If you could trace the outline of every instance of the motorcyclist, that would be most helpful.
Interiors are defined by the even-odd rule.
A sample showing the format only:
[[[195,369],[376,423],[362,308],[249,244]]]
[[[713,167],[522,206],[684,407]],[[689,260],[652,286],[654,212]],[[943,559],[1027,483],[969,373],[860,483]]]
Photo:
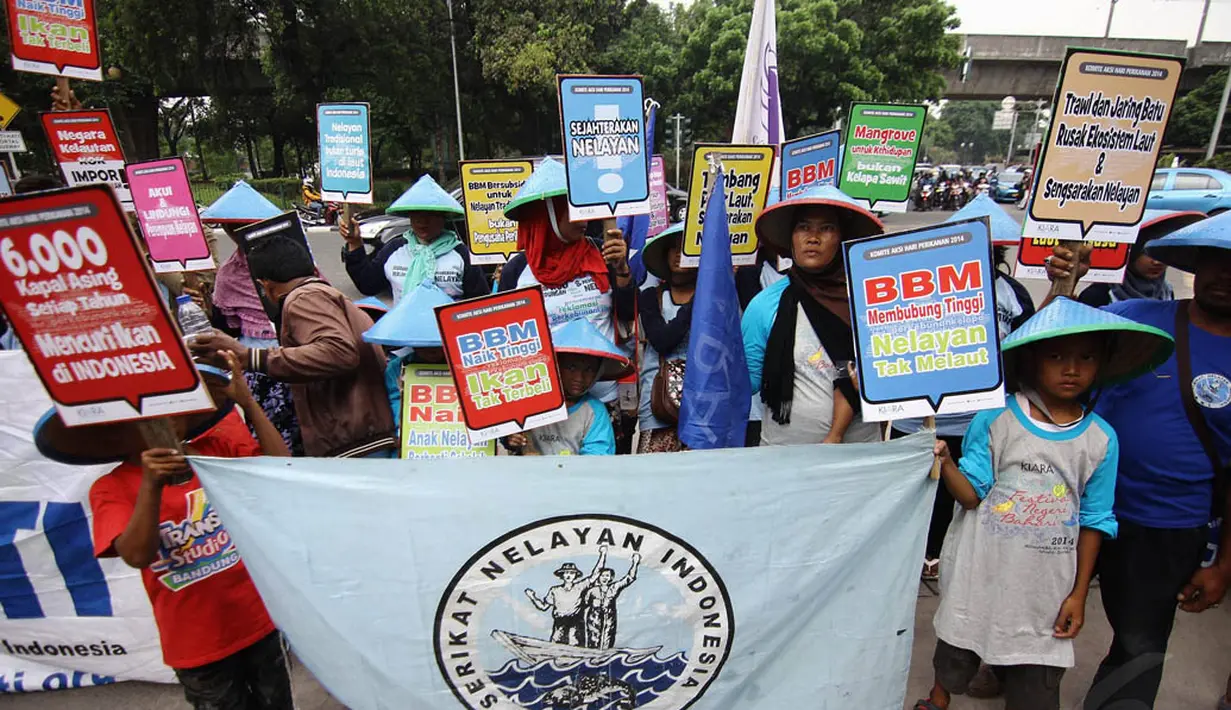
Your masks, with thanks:
[[[308,176],[303,179],[301,186],[301,194],[304,205],[318,214],[322,212],[324,205],[320,192],[315,187],[312,177]]]

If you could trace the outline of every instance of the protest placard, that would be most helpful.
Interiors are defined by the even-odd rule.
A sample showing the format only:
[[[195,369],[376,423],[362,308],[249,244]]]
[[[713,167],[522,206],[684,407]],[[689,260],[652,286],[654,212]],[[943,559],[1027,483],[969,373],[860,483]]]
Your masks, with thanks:
[[[810,187],[817,185],[835,185],[837,180],[836,166],[840,153],[841,132],[837,130],[799,138],[782,144],[780,166],[781,173],[780,180],[781,199],[789,199],[803,193]]]
[[[647,152],[642,80],[635,76],[560,75],[558,79],[560,108],[570,216],[571,220],[598,219],[647,213],[650,209],[649,168],[650,157]]]
[[[93,185],[3,199],[0,203],[0,305],[67,426],[74,426],[210,410],[213,406],[112,190],[107,185]]]
[[[333,103],[317,105],[317,119],[321,172],[321,195],[323,200],[355,204],[372,204],[374,191],[370,147],[369,104],[365,103]]]
[[[9,20],[9,34],[12,65],[14,70],[96,81],[102,81],[102,75],[97,28],[93,0],[48,0],[37,2],[21,0],[6,0],[6,13]]]
[[[434,310],[471,442],[477,444],[494,438],[545,425],[568,418],[541,287],[529,287],[441,306]]]
[[[45,112],[41,114],[43,126],[67,185],[74,186],[105,182],[112,186],[125,210],[130,212],[134,210],[124,169],[124,154],[109,112],[104,109],[62,112]]]
[[[23,153],[28,151],[23,135],[18,131],[1,130],[0,133],[0,153]]]
[[[693,166],[680,262],[683,267],[698,267],[700,262],[701,242],[706,202],[714,181],[711,172],[711,160],[722,164],[725,176],[724,186],[733,265],[755,264],[758,242],[754,227],[756,219],[764,208],[768,197],[775,154],[774,145],[697,144],[693,156]]]
[[[4,94],[0,93],[0,130],[7,129],[12,120],[20,113],[21,107],[14,101]]]
[[[669,202],[666,190],[666,178],[664,157],[659,154],[652,157],[650,173],[650,221],[646,239],[652,238],[666,229],[671,224],[671,218]]]
[[[401,458],[409,459],[465,458],[495,455],[495,439],[479,444],[471,444],[455,386],[448,366],[410,363],[404,368],[401,421]]]
[[[299,242],[311,253],[311,247],[297,212],[291,211],[262,221],[239,227],[234,230],[235,234],[241,238],[241,243],[246,253],[250,252],[254,245],[263,240],[280,236],[287,237]]]
[[[853,103],[850,109],[846,140],[840,169],[839,188],[848,195],[867,204],[868,208],[883,212],[906,212],[927,110],[923,105]]]
[[[1092,247],[1089,272],[1081,278],[1083,282],[1120,283],[1123,279],[1129,258],[1131,244],[1102,241],[1090,242]],[[1018,259],[1014,274],[1018,278],[1047,279],[1046,258],[1052,255],[1055,247],[1061,242],[1057,238],[1022,238],[1018,253]]]
[[[1127,243],[1135,242],[1157,159],[1184,63],[1181,58],[1104,50],[1069,48],[1059,76],[1052,119],[1040,156],[1024,228],[1024,237]]]
[[[517,249],[517,222],[504,216],[504,208],[533,171],[534,163],[529,159],[516,160],[480,160],[464,161],[460,164],[464,206],[466,212],[469,250],[473,264],[503,264]]]
[[[864,420],[877,421],[964,412],[1004,406],[1004,390],[997,327],[991,235],[987,217],[845,242],[844,247]]]
[[[3,164],[0,164],[0,197],[6,197],[14,194],[7,166]]]
[[[138,219],[155,271],[160,273],[205,270],[216,268],[206,239],[183,160],[180,157],[129,164],[125,169]]]

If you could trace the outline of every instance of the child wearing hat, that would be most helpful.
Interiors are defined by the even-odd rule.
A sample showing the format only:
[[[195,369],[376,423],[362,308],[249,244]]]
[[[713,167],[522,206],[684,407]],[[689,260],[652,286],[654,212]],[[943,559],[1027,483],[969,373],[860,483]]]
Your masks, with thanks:
[[[965,694],[982,661],[993,668],[1004,687],[1007,708],[1059,709],[1059,685],[1065,669],[1074,666],[1073,640],[1082,629],[1088,592],[1102,538],[1116,536],[1117,525],[1113,510],[1118,452],[1116,432],[1089,408],[1088,394],[1095,386],[1130,378],[1167,360],[1173,348],[1168,334],[1066,299],[1057,299],[1004,340],[1002,346],[1007,381],[1013,391],[1005,408],[977,413],[965,436],[960,466],[954,463],[942,438],[936,441],[943,481],[962,508],[955,513],[942,549],[941,604],[934,621],[938,641],[934,656],[935,682],[929,698],[918,701],[915,710],[947,710],[953,694]]]
[[[506,447],[521,455],[615,455],[616,449],[614,430],[605,406],[589,392],[598,379],[615,375],[628,364],[626,356],[587,320],[574,320],[552,329],[552,338],[569,417],[562,421],[509,436],[505,443]]]
[[[403,367],[411,363],[444,364],[446,359],[434,308],[454,301],[433,285],[424,283],[405,296],[393,309],[381,317],[363,335],[364,341],[393,349],[385,370],[385,380],[395,427],[401,427]]]
[[[488,293],[487,280],[481,268],[471,264],[469,251],[456,232],[446,227],[446,220],[464,216],[464,208],[428,175],[424,175],[386,210],[387,214],[407,215],[411,223],[410,231],[391,240],[370,256],[364,246],[357,223],[340,224],[340,234],[346,242],[341,255],[349,276],[358,290],[369,297],[390,289],[395,306],[404,295],[423,283],[433,284],[452,299],[477,297]]]
[[[254,707],[278,710],[292,709],[289,672],[282,641],[235,547],[182,453],[174,449],[145,449],[133,424],[107,425],[92,435],[89,427],[62,430],[57,417],[47,416],[35,434],[41,450],[60,461],[101,462],[89,459],[88,444],[94,441],[102,453],[123,456],[124,462],[92,484],[90,491],[95,556],[122,558],[129,566],[139,569],[158,626],[165,663],[175,671],[193,708]],[[174,417],[172,421],[189,454],[220,457],[291,456],[287,445],[253,398],[234,354],[224,353],[232,373],[201,366],[218,410],[210,415]],[[242,409],[260,439],[258,444],[231,405],[232,401]]]

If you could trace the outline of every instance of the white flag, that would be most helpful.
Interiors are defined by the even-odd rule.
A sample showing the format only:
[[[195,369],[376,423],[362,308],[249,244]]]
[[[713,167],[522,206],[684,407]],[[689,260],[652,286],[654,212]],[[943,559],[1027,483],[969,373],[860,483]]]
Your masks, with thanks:
[[[776,28],[774,0],[756,0],[749,32],[732,138],[733,143],[766,144],[777,145],[784,139],[779,90],[776,45]]]

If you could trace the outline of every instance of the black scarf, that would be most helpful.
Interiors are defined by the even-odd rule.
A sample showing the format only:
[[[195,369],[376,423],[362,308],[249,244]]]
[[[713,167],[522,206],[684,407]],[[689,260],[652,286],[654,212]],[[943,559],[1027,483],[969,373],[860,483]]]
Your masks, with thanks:
[[[798,307],[801,306],[812,328],[830,359],[836,363],[855,360],[852,330],[843,320],[816,301],[808,292],[796,272],[792,270],[788,275],[789,283],[783,292],[765,350],[761,391],[761,397],[777,424],[789,425],[794,390],[795,370],[794,354]],[[841,377],[835,380],[835,397],[839,392],[843,395],[857,414],[860,410],[860,399],[851,378]]]

